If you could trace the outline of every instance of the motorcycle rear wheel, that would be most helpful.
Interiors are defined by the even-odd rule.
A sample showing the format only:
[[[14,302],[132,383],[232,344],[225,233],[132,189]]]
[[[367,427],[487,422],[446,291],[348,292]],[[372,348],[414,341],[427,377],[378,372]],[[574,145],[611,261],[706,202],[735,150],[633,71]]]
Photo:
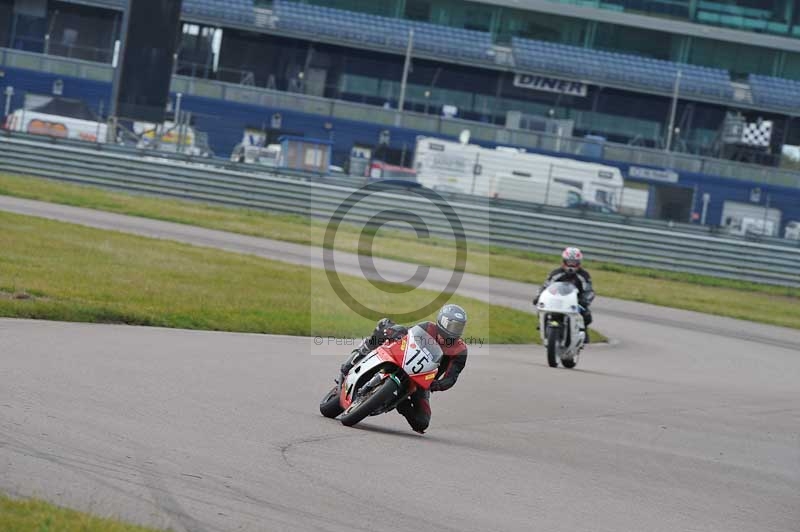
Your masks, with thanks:
[[[395,393],[399,388],[398,384],[391,378],[387,378],[378,387],[368,393],[368,395],[350,406],[341,417],[340,420],[344,426],[353,426],[362,420],[390,400]]]
[[[340,389],[338,385],[332,388],[325,396],[320,403],[320,413],[327,418],[335,418],[345,410],[341,407],[339,399]]]

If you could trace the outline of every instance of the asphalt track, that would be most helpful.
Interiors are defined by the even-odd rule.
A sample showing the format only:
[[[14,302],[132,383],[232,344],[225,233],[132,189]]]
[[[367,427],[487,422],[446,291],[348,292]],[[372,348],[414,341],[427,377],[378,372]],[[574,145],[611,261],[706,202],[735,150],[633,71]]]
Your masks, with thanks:
[[[370,419],[351,430],[320,416],[316,407],[347,347],[298,338],[8,320],[0,320],[0,490],[22,496],[35,495],[68,506],[151,525],[189,531],[267,530],[606,531],[799,531],[800,508],[800,332],[615,300],[597,301],[597,326],[616,341],[610,346],[589,346],[576,371],[548,369],[540,347],[474,347],[461,381],[451,392],[433,395],[433,425],[424,437],[411,432],[397,413]],[[319,266],[319,256],[305,247],[177,225],[0,197],[0,209]],[[534,287],[466,275],[459,292],[526,310]],[[378,270],[387,277],[407,275],[408,265],[376,260]],[[358,262],[345,254],[336,254],[340,273],[355,273]],[[433,287],[449,273],[431,270],[428,281]]]

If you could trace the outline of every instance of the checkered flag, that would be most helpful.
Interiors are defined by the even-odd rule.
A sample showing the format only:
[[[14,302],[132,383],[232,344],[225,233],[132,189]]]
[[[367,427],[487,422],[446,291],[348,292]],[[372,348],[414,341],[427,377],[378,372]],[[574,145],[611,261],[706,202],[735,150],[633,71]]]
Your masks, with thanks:
[[[747,123],[742,132],[741,141],[744,145],[759,147],[769,147],[771,142],[773,122],[760,120],[757,122]]]

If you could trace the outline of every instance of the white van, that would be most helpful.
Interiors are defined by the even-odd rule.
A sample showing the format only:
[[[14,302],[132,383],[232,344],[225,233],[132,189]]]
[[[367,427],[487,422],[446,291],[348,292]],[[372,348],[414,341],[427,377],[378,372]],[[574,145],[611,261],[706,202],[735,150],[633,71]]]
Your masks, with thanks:
[[[615,167],[556,157],[528,153],[519,149],[502,147],[493,149],[430,137],[418,137],[415,154],[414,168],[417,172],[418,182],[432,189],[485,196],[502,197],[512,195],[514,199],[564,206],[569,206],[570,192],[578,193],[582,202],[599,203],[614,211],[618,209],[624,182],[621,172]]]

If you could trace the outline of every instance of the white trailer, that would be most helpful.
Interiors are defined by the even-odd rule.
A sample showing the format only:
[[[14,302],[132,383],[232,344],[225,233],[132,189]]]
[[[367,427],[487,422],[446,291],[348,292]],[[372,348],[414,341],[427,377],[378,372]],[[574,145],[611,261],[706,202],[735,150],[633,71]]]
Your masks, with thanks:
[[[749,235],[778,236],[778,230],[781,224],[782,213],[779,209],[733,201],[725,201],[723,205],[722,218],[722,225],[727,228],[730,234],[742,236]]]
[[[25,132],[25,133],[93,142],[105,143],[107,135],[107,126],[103,123],[75,118],[44,113],[23,109],[19,109],[7,116],[4,128],[10,131]]]
[[[207,144],[207,138],[193,127],[188,125],[183,125],[170,121],[166,121],[162,124],[158,124],[146,122],[133,122],[133,132],[138,138],[137,147],[143,149],[154,149],[158,151],[173,153],[183,153],[187,155],[203,157],[209,157],[213,156]]]
[[[418,176],[418,182],[435,190],[455,192],[564,206],[568,206],[576,202],[598,203],[617,211],[624,182],[619,168],[564,158],[528,153],[522,150],[500,147],[493,149],[430,137],[418,137],[416,146],[414,167]]]
[[[511,174],[499,173],[491,179],[489,194],[492,198],[505,199],[510,199],[535,203],[568,207],[581,204],[583,200],[582,190],[577,186],[570,184],[566,184],[553,180],[549,180],[547,176],[541,176],[519,172]]]
[[[263,131],[254,129],[246,128],[243,134],[242,141],[234,147],[230,157],[230,161],[260,165],[266,167],[273,168],[277,167],[281,152],[281,148],[280,144],[267,144],[267,135]]]
[[[800,240],[800,221],[791,221],[787,223],[785,230],[784,238],[792,240]]]

